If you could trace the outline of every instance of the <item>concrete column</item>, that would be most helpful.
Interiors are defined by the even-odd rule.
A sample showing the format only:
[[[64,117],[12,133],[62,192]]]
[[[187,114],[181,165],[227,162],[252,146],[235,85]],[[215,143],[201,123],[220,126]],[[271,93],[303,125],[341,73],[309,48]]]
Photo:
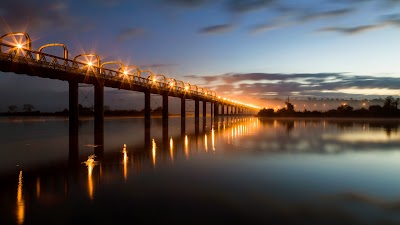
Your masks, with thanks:
[[[79,118],[79,113],[78,94],[78,82],[74,81],[69,81],[69,123],[70,127],[77,127],[78,122]]]
[[[104,85],[101,83],[96,83],[94,86],[94,111],[94,116],[95,132],[103,132],[104,118]]]
[[[145,96],[145,105],[144,112],[145,120],[150,120],[151,116],[151,112],[150,99],[150,90],[147,90],[144,92]]]
[[[197,99],[195,99],[195,118],[199,118],[199,100]]]
[[[206,113],[206,108],[207,102],[205,101],[203,101],[203,117],[206,117],[207,111]]]
[[[95,148],[95,154],[99,159],[103,159],[104,149],[104,87],[103,83],[99,82],[94,84],[94,138],[94,144],[99,146]]]
[[[219,103],[216,102],[212,105],[214,105],[214,111],[213,109],[214,113],[214,117],[220,116],[219,115]]]
[[[186,100],[185,97],[182,97],[181,100],[181,118],[185,118],[186,114],[185,107]]]
[[[162,119],[164,120],[168,120],[168,94],[166,93],[162,95],[162,108],[163,106],[162,115]]]
[[[214,115],[214,103],[212,102],[210,102],[210,116],[213,117]]]

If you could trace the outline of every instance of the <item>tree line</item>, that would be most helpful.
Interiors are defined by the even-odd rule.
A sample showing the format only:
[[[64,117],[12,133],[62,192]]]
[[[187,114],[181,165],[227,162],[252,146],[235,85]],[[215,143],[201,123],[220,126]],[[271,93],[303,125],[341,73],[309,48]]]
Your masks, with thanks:
[[[53,112],[41,112],[35,109],[35,107],[31,104],[24,104],[21,108],[16,105],[9,105],[7,108],[7,112],[0,112],[0,116],[33,116],[37,115],[44,116],[69,116],[69,110],[65,108],[65,109],[59,111]],[[140,110],[113,109],[109,106],[105,105],[104,108],[104,115],[108,116],[144,116],[144,109]],[[78,106],[79,114],[83,116],[92,116],[94,113],[94,106],[86,107],[82,105],[80,103]],[[162,107],[158,107],[150,111],[154,115],[162,115]]]
[[[357,109],[347,104],[343,104],[334,109],[326,111],[316,111],[318,110],[310,111],[304,109],[304,111],[295,111],[293,104],[289,102],[285,102],[286,107],[276,111],[271,108],[264,108],[259,111],[257,115],[259,117],[400,117],[400,109],[398,109],[400,103],[400,99],[389,96],[384,99],[383,106],[379,105],[372,105],[367,108],[364,107]]]

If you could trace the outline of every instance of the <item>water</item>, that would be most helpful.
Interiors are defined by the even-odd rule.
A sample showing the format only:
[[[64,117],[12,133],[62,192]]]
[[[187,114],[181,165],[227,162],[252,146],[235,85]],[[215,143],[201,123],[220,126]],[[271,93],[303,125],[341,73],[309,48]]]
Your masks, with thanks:
[[[69,135],[68,121],[63,118],[0,118],[0,224],[123,224],[355,224],[400,224],[400,135],[398,131],[400,120],[384,120],[264,119],[238,117],[201,120],[196,124],[194,118],[187,118],[183,127],[180,118],[170,118],[167,130],[160,119],[152,119],[150,130],[145,128],[145,121],[140,118],[106,118],[103,135],[94,135],[94,120],[84,119],[79,122],[79,136]]]

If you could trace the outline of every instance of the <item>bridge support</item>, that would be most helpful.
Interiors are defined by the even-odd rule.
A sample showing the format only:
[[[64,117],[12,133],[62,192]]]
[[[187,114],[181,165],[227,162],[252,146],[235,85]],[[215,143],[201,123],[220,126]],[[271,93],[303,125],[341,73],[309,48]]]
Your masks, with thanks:
[[[103,83],[98,83],[94,84],[94,98],[95,96],[94,103],[94,144],[99,146],[95,148],[95,152],[96,156],[100,159],[102,159],[104,152],[104,87]]]
[[[219,115],[219,103],[216,102],[212,104],[214,104],[214,117],[220,116]]]
[[[207,114],[206,109],[207,102],[205,101],[203,101],[203,115],[202,113],[203,117],[206,117]]]
[[[214,103],[212,102],[210,102],[210,116],[213,117],[214,115]]]
[[[78,94],[78,82],[74,81],[69,81],[69,126],[72,127],[77,127],[79,118],[79,113]]]
[[[99,83],[98,83],[94,85],[94,98],[95,96],[94,103],[94,110],[95,120],[95,124],[100,122],[103,123],[104,121],[104,88],[103,84]]]
[[[162,108],[163,106],[162,113],[162,119],[167,121],[168,123],[168,110],[169,112],[168,107],[168,93],[164,93],[162,96]]]
[[[148,89],[144,91],[145,98],[145,102],[144,113],[145,119],[146,121],[150,121],[151,115],[150,98],[150,90]]]
[[[195,102],[195,118],[199,118],[199,101],[196,97]]]
[[[185,97],[182,97],[181,100],[181,118],[185,118],[186,114],[185,108],[187,107],[185,105],[186,101]]]

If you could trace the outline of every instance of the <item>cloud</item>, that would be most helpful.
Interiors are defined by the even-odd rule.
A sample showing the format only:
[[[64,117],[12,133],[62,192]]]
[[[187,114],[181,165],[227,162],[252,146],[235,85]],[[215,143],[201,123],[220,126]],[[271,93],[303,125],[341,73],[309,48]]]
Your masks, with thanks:
[[[387,24],[390,25],[396,26],[400,27],[400,14],[390,14],[392,15],[387,15],[382,17],[382,22]]]
[[[316,30],[319,32],[336,32],[349,35],[357,34],[375,29],[381,28],[386,24],[380,23],[376,24],[366,25],[364,25],[352,27],[329,27],[323,28]]]
[[[209,84],[220,79],[219,78],[218,76],[204,76],[190,75],[186,75],[183,77],[194,79],[200,79],[204,80],[206,84]]]
[[[386,95],[398,95],[398,88],[400,85],[400,78],[392,77],[377,77],[365,75],[349,75],[345,73],[295,73],[291,74],[271,73],[230,73],[226,74],[213,76],[205,76],[205,77],[193,75],[187,76],[196,79],[203,79],[207,85],[217,91],[226,92],[231,92],[245,95],[264,96],[269,96],[273,93],[286,96],[294,93],[301,96],[312,96],[316,97],[327,96],[345,96],[364,97],[367,95],[373,96]],[[348,90],[343,93],[337,93],[342,90]],[[363,90],[362,92],[355,90]]]
[[[310,12],[306,13],[300,17],[300,20],[304,22],[305,21],[307,21],[321,19],[336,17],[344,16],[349,14],[354,11],[356,11],[352,8],[341,8],[343,9],[338,9],[320,12]]]
[[[272,4],[276,2],[276,0],[228,0],[226,3],[226,8],[229,12],[238,13],[243,13],[268,7],[269,6],[274,5]]]
[[[118,34],[117,39],[120,41],[124,41],[126,40],[135,38],[140,36],[144,34],[144,29],[140,28],[127,28],[123,30]]]
[[[202,6],[207,3],[211,1],[208,0],[162,0],[162,4],[163,3],[167,5],[170,5],[175,6],[187,8],[193,8],[197,7]]]
[[[207,34],[216,34],[225,33],[231,30],[232,30],[233,26],[232,24],[219,24],[221,25],[216,25],[205,27],[200,30],[200,33]]]
[[[39,32],[53,30],[81,30],[87,28],[89,23],[83,22],[77,17],[72,15],[68,2],[69,1],[53,1],[49,0],[37,1],[9,0],[3,0],[0,6],[0,14],[3,20],[3,32],[20,31],[35,30],[33,31]]]
[[[141,65],[138,67],[153,68],[160,68],[169,67],[176,66],[176,64],[163,64],[159,63],[161,64],[155,64]]]

